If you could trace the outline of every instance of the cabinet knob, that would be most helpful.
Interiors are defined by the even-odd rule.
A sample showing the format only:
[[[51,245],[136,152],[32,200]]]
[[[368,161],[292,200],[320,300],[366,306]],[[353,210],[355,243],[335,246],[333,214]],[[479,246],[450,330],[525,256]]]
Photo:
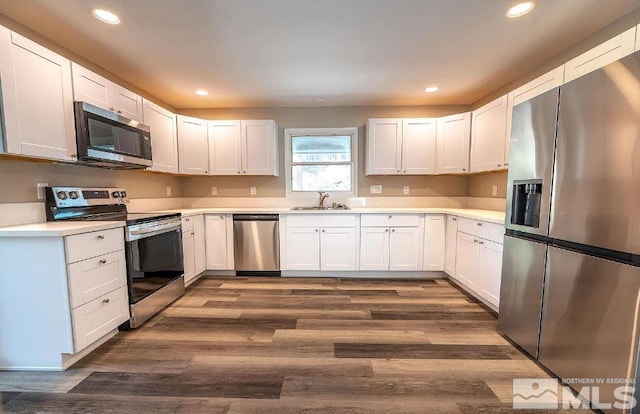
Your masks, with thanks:
[[[206,174],[208,174],[208,171],[206,170],[203,172]]]
[[[238,171],[237,170],[237,174],[240,174],[242,172]]]
[[[498,167],[502,167],[502,164],[498,164]]]
[[[73,159],[77,159],[77,154],[72,154],[69,156]]]
[[[114,107],[110,107],[109,110],[109,111],[114,112],[115,110],[115,108]]]
[[[510,163],[505,163],[504,166],[508,166],[509,164]]]
[[[453,221],[457,221],[457,218],[455,217],[452,218]]]
[[[246,171],[243,171],[243,174],[246,174]]]
[[[108,298],[105,299],[104,298],[102,302],[106,304],[110,302],[110,299]]]
[[[399,174],[401,170],[397,170],[397,171]]]
[[[481,245],[485,244],[481,241],[479,241],[479,244]]]
[[[221,219],[225,218],[221,215],[221,216],[218,217]]]
[[[385,229],[385,232],[389,232],[389,229]]]
[[[119,110],[115,112],[118,114],[121,114],[122,112],[123,111]]]
[[[104,235],[97,235],[97,239],[99,240],[103,240],[105,238]]]
[[[325,233],[325,229],[322,229],[322,232]]]
[[[186,218],[185,221],[188,222],[191,220],[188,218]]]
[[[105,259],[101,259],[99,262],[99,264],[103,265],[107,263],[107,260]]]
[[[462,171],[467,171],[467,169],[465,168],[463,168]]]
[[[397,230],[393,229],[390,231],[394,232]]]
[[[476,239],[474,239],[474,243],[478,243],[478,240]]]
[[[315,232],[318,232],[320,230],[316,229],[315,228]]]
[[[392,217],[392,215],[389,215],[388,218],[391,219]]]
[[[482,223],[478,222],[477,225],[478,226],[482,226]]]
[[[404,170],[403,173],[406,173],[408,171]]]

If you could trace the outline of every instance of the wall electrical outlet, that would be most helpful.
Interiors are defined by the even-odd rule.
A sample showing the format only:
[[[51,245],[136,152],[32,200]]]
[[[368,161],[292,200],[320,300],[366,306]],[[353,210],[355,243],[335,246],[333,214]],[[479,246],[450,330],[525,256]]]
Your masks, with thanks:
[[[255,186],[251,186],[250,189],[250,194],[252,195],[256,195],[256,188]]]
[[[171,196],[172,194],[172,187],[168,186],[166,188],[166,194],[167,196]]]
[[[211,195],[217,195],[218,193],[217,187],[213,186],[211,188]]]
[[[44,200],[45,198],[45,187],[49,187],[48,183],[37,183],[36,190],[37,188],[37,199],[40,200]]]
[[[403,188],[403,194],[405,195],[409,195],[410,193],[410,186],[405,185]]]
[[[382,194],[382,185],[371,185],[370,188],[370,194]]]
[[[497,187],[498,186],[494,185],[492,187],[492,196],[497,196]]]

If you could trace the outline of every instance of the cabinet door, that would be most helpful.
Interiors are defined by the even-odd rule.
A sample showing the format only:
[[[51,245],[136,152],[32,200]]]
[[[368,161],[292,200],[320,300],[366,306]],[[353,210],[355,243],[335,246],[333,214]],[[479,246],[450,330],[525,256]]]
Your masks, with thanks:
[[[404,119],[402,129],[402,174],[415,175],[435,174],[436,170],[436,119],[428,118],[418,118],[414,119]]]
[[[518,88],[513,91],[513,104],[514,106],[533,98],[554,88],[561,86],[564,82],[564,65],[563,65],[556,68]]]
[[[206,260],[206,269],[211,270],[229,270],[228,259],[228,250],[227,229],[226,220],[224,215],[205,215],[205,238]]]
[[[241,152],[242,158],[242,174],[249,175],[267,175],[278,176],[277,169],[278,167],[277,158],[276,126],[274,121],[270,120],[254,120],[252,121],[241,121],[242,130],[241,137],[242,148]]]
[[[108,85],[109,81],[105,78],[73,62],[72,63],[73,94],[75,101],[79,101],[86,102],[104,109],[109,109],[108,102]]]
[[[401,156],[402,124],[401,119],[369,119],[367,126],[367,146],[366,169],[366,175],[395,175],[401,173]]]
[[[466,233],[458,232],[457,237],[456,271],[456,279],[471,289],[475,291],[477,290],[479,255],[480,246],[477,238]]]
[[[320,237],[319,228],[309,227],[288,227],[286,230],[286,257],[288,270],[320,270]]]
[[[242,173],[241,138],[241,121],[209,121],[209,157],[210,173],[213,175],[238,175]]]
[[[195,253],[194,236],[193,231],[189,231],[182,234],[183,251],[184,275],[184,280],[185,284],[190,282],[196,275],[195,268]]]
[[[456,278],[456,260],[457,238],[458,228],[457,221],[457,217],[447,216],[446,233],[446,238],[445,242],[446,246],[445,251],[445,266],[444,270],[450,277]]]
[[[77,159],[76,151],[71,66],[70,61],[35,43],[15,33],[2,28],[0,35],[3,77],[2,81],[6,139],[6,152],[44,158],[69,161]]]
[[[151,129],[152,143],[152,158],[153,164],[150,170],[159,172],[178,173],[178,157],[176,116],[169,111],[145,99],[143,103],[143,115],[145,122]]]
[[[389,256],[389,271],[413,271],[420,270],[421,266],[421,261],[423,253],[422,248],[422,240],[423,234],[420,233],[421,228],[417,227],[398,227],[390,229]]]
[[[194,236],[194,245],[195,267],[195,274],[196,276],[200,274],[206,270],[205,229],[205,224],[204,215],[198,215],[193,217],[194,223],[194,228],[193,232]]]
[[[575,58],[565,64],[565,82],[568,82],[616,61],[634,52],[635,48],[636,31],[636,27],[634,27],[603,43]]]
[[[501,276],[503,245],[484,239],[479,240],[480,247],[478,273],[478,293],[486,300],[497,308],[499,304]]]
[[[444,271],[445,253],[445,216],[437,215],[425,215],[424,236],[424,245],[423,270],[428,271]]]
[[[436,148],[437,152],[436,167],[436,172],[440,174],[449,173],[468,173],[469,165],[470,140],[471,126],[471,113],[467,112],[440,118],[437,121],[437,129]]]
[[[207,121],[201,119],[177,115],[178,144],[179,152],[179,173],[186,174],[204,175],[208,174],[209,166],[208,141]]]
[[[507,119],[509,104],[509,95],[505,95],[472,112],[470,167],[471,172],[475,172],[495,170],[504,168],[505,152],[505,143],[508,135],[507,130]]]
[[[389,243],[390,239],[389,232],[390,228],[380,227],[361,227],[360,254],[360,270],[383,271],[389,270]]]
[[[143,123],[143,109],[142,98],[138,95],[119,85],[112,82],[110,82],[110,108],[113,107],[114,112],[122,116],[138,122]]]
[[[355,228],[321,228],[320,252],[321,264],[320,269],[324,271],[351,271],[356,270],[356,248],[357,248]]]

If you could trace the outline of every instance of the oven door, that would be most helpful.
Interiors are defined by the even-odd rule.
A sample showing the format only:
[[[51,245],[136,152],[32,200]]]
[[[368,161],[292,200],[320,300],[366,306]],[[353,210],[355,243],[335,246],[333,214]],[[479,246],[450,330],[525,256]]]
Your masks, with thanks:
[[[106,166],[116,166],[132,168],[142,168],[152,165],[150,131],[147,126],[120,116],[114,113],[83,102],[75,102],[75,108],[78,160],[94,164],[100,163]]]
[[[134,304],[181,277],[184,272],[181,228],[180,219],[176,224],[166,223],[162,225],[148,226],[138,229],[128,229],[126,246],[128,283],[130,303]]]

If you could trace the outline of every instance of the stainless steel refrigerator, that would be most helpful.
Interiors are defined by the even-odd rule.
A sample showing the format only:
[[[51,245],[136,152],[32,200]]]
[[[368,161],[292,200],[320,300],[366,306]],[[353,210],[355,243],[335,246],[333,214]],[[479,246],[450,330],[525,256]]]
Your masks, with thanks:
[[[640,55],[636,53],[560,87],[514,107],[511,137],[506,223],[499,319],[499,330],[529,353],[560,378],[625,379],[637,380],[640,294]],[[600,402],[615,401],[613,390],[621,384],[605,383],[600,385]]]

